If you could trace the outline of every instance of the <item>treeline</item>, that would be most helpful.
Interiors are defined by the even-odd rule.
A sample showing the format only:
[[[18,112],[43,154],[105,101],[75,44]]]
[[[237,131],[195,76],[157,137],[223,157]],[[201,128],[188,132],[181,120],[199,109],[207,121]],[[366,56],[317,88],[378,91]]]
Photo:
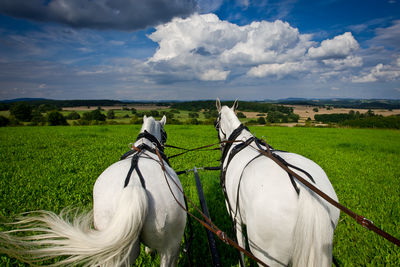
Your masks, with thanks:
[[[355,112],[352,110],[348,113],[321,114],[314,115],[315,120],[320,122],[329,124],[334,123],[343,126],[363,128],[383,128],[400,129],[400,116],[396,116],[394,115],[385,117],[381,115],[374,114],[373,110],[369,110],[365,113]]]
[[[393,115],[391,116],[386,116],[388,117],[381,116],[377,116],[359,119],[353,120],[347,120],[341,123],[342,126],[344,126],[362,128],[381,128],[396,129],[400,129],[400,116],[397,116]]]
[[[358,111],[356,112],[350,109],[349,113],[343,113],[323,114],[315,114],[314,116],[315,120],[324,123],[338,123],[343,122],[347,120],[355,120],[369,117],[373,117],[376,116],[372,110],[369,110],[365,113],[361,113]]]
[[[40,99],[38,100],[21,101],[9,102],[0,102],[0,110],[8,110],[16,103],[20,102],[24,102],[29,103],[32,107],[36,108],[40,106],[52,106],[60,109],[64,107],[74,107],[85,106],[89,107],[108,106],[122,106],[130,104],[149,104],[148,102],[127,102],[115,100],[56,100]],[[170,104],[166,103],[160,102],[162,103],[155,102],[150,104],[160,106],[165,106]]]
[[[278,102],[279,104],[302,105],[321,107],[330,107],[343,108],[366,109],[389,109],[387,110],[396,109],[400,109],[400,100],[376,100],[372,99],[370,100],[350,99],[320,99],[316,100],[302,99],[288,99],[286,100],[282,100]]]
[[[293,113],[293,108],[269,103],[239,101],[239,105],[238,109],[242,111],[255,112],[265,113],[272,112],[280,112],[286,114]],[[171,104],[171,108],[184,110],[198,112],[202,110],[216,110],[215,101],[211,100],[205,101],[193,101],[174,103]],[[235,101],[224,101],[220,103],[223,105],[232,106]]]

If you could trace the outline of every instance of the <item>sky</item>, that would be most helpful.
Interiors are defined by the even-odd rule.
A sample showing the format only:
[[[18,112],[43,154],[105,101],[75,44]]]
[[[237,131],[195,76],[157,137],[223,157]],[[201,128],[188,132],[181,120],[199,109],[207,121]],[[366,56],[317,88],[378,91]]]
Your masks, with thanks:
[[[29,98],[70,99],[159,100],[179,100],[222,99],[256,100],[292,98],[331,98],[400,99],[400,0],[321,0],[317,1],[305,0],[145,0],[1,0],[0,5],[0,99]]]

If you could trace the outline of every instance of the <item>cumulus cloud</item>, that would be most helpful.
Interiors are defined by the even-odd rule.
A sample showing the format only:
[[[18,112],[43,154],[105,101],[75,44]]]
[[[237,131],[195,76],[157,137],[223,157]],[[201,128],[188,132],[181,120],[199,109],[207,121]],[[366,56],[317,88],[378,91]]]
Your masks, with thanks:
[[[11,16],[24,18],[39,21],[54,22],[63,24],[78,28],[113,29],[126,30],[136,30],[141,29],[170,21],[174,16],[188,16],[197,10],[198,6],[196,0],[177,0],[173,1],[163,0],[117,0],[113,1],[109,0],[98,0],[94,1],[88,0],[52,0],[48,1],[40,0],[2,0],[0,3],[0,13]]]
[[[361,57],[357,56],[350,55],[343,59],[330,59],[322,60],[323,63],[327,66],[329,66],[336,70],[346,69],[347,68],[352,67],[350,68],[361,67],[363,64],[363,60]]]
[[[275,64],[277,63],[271,64],[263,64],[252,68],[248,71],[247,75],[251,77],[256,77],[275,76],[280,77],[305,70],[306,69],[303,65],[298,62],[287,62],[289,63]]]
[[[155,31],[148,37],[159,44],[159,48],[149,60],[148,63],[152,68],[172,74],[179,74],[182,70],[186,72],[186,77],[190,76],[202,80],[226,80],[229,74],[241,68],[245,69],[242,74],[249,72],[250,76],[260,77],[281,71],[281,74],[287,74],[298,69],[308,49],[313,43],[310,35],[300,34],[298,29],[291,27],[288,23],[278,20],[274,22],[261,21],[242,26],[223,21],[213,14],[195,15],[185,19],[177,18],[166,24],[157,26]],[[273,65],[268,66],[263,64],[282,64],[283,68]],[[271,66],[277,70],[275,72],[267,71]]]
[[[308,51],[309,57],[313,59],[338,59],[345,58],[360,47],[358,43],[350,32],[343,33],[344,34],[337,36],[332,39],[324,40],[319,47],[310,47]]]
[[[312,40],[312,34],[301,34],[297,28],[292,27],[289,23],[278,20],[273,22],[263,21],[254,22],[242,26],[221,20],[215,14],[195,14],[187,18],[175,18],[171,22],[157,26],[155,32],[147,36],[159,46],[155,53],[147,62],[147,66],[153,71],[157,71],[157,77],[163,76],[162,83],[167,75],[170,81],[174,80],[178,81],[192,78],[203,81],[223,81],[233,77],[247,76],[260,78],[271,76],[280,79],[288,75],[292,76],[302,73],[319,73],[326,72],[338,74],[342,70],[361,67],[363,63],[362,58],[354,54],[359,46],[350,32],[345,33],[324,41],[319,45]]]
[[[397,61],[397,65],[390,65],[378,64],[374,67],[358,76],[354,76],[352,79],[352,82],[357,83],[367,83],[379,81],[388,81],[399,80],[400,78],[400,67]]]

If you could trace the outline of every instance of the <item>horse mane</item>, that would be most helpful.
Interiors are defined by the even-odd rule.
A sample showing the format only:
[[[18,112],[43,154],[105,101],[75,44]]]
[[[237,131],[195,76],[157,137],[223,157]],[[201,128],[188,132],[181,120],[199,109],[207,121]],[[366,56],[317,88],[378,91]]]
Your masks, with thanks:
[[[161,142],[161,134],[160,136],[161,127],[162,127],[160,123],[155,119],[152,116],[148,117],[145,116],[143,119],[143,124],[140,132],[143,133],[146,129],[146,131],[154,136]]]
[[[221,109],[220,114],[226,116],[226,125],[230,127],[232,127],[232,129],[229,129],[230,132],[234,130],[236,128],[241,124],[240,120],[238,119],[235,113],[232,109],[227,106],[223,106]],[[222,116],[221,117],[222,119]]]

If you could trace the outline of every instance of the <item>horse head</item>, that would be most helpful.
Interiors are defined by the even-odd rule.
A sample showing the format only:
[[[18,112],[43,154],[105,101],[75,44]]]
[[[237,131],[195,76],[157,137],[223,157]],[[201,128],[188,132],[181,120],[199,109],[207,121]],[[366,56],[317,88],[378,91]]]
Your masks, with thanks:
[[[241,125],[240,121],[237,117],[235,113],[235,109],[236,110],[238,106],[238,102],[236,99],[231,109],[227,106],[221,106],[221,103],[218,97],[216,101],[216,105],[218,112],[218,117],[215,122],[215,127],[218,132],[218,136],[220,140],[220,141],[224,141],[228,139],[231,134],[235,129]]]
[[[152,116],[148,117],[144,114],[142,127],[140,133],[147,133],[154,136],[159,142],[162,146],[163,145],[165,144],[167,139],[167,135],[164,129],[164,127],[166,123],[166,116],[164,115],[160,121],[155,120]]]

